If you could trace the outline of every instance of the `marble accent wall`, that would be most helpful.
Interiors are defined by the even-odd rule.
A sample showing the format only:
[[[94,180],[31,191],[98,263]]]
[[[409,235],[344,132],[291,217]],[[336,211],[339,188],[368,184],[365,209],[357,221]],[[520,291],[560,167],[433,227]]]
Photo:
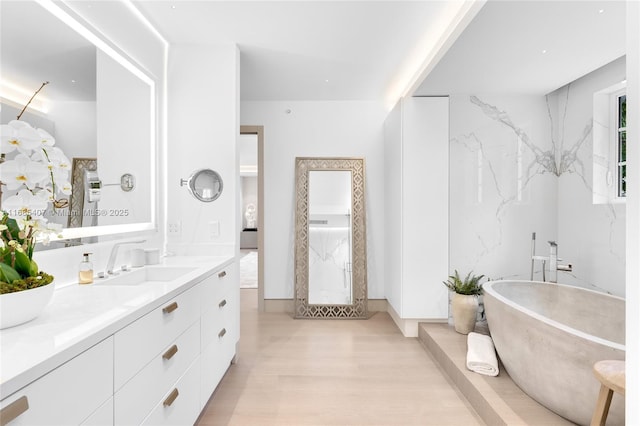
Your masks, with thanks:
[[[626,76],[624,57],[563,87],[548,95],[549,103],[553,105],[556,111],[554,123],[554,138],[563,157],[567,159],[568,167],[558,178],[558,226],[557,235],[560,255],[573,263],[573,274],[566,274],[563,281],[620,296],[625,296],[625,261],[626,205],[612,200],[594,203],[594,185],[602,182],[594,182],[594,162],[599,164],[600,158],[594,156],[594,130],[609,124],[594,121],[594,93],[621,82]]]
[[[450,211],[450,268],[464,274],[470,271],[495,279],[503,278],[528,279],[530,274],[531,234],[536,231],[538,251],[542,254],[546,248],[546,241],[555,239],[557,199],[557,189],[547,108],[544,98],[538,97],[472,96],[452,96],[450,103],[451,118]],[[536,278],[540,277],[540,265],[536,265]]]
[[[592,189],[593,151],[593,93],[620,81],[620,69],[624,74],[624,62],[617,61],[545,96],[463,95],[451,96],[450,233],[450,269],[465,274],[469,271],[495,279],[529,279],[531,271],[532,232],[536,233],[536,254],[548,256],[550,239],[558,242],[558,255],[573,266],[573,273],[558,272],[558,281],[624,296],[624,204],[593,204]],[[542,280],[541,263],[535,262],[534,279]]]

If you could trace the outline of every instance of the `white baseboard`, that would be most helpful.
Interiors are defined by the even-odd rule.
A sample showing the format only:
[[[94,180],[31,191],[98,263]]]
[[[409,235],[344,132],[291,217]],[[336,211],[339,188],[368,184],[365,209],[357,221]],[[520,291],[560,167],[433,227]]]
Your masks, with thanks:
[[[397,326],[405,337],[418,337],[418,324],[426,322],[435,323],[447,323],[447,318],[437,319],[413,319],[415,318],[405,319],[401,318],[389,303],[387,311],[394,321]]]

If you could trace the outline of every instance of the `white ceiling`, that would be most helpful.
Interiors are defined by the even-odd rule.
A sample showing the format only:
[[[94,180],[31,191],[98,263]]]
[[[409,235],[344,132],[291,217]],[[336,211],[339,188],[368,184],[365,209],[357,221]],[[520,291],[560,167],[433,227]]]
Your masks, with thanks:
[[[452,1],[157,1],[143,0],[134,3],[170,43],[199,43],[204,44],[237,43],[240,49],[241,71],[241,99],[246,100],[357,100],[382,99],[401,66],[427,30],[438,22],[451,6]]]
[[[94,46],[73,30],[68,27],[35,2],[29,1],[15,1],[1,0],[0,5],[0,54],[2,79],[17,85],[25,90],[27,100],[40,86],[43,81],[51,81],[37,97],[54,101],[95,101],[96,69],[96,55]]]
[[[420,41],[429,30],[441,23],[452,2],[432,1],[381,1],[371,0],[349,1],[293,1],[141,0],[134,3],[170,43],[238,43],[241,59],[241,99],[246,100],[382,100],[400,69],[410,58]],[[489,0],[414,94],[421,95],[496,92],[545,94],[625,54],[625,1],[555,1]],[[26,81],[24,87],[38,86],[44,79],[52,82],[41,96],[67,100],[91,100],[95,95],[95,55],[91,46],[80,36],[61,25],[34,2],[1,0],[1,77],[15,82]]]
[[[620,57],[625,54],[625,1],[503,1],[489,0],[416,91],[415,95],[432,95],[472,93],[546,94]]]

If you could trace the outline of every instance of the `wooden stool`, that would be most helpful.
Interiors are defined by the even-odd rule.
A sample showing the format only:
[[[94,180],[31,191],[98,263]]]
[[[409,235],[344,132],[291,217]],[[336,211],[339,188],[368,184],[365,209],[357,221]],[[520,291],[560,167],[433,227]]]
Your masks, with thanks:
[[[613,394],[615,392],[625,396],[625,361],[613,360],[603,360],[595,363],[593,367],[594,374],[601,383],[601,386],[596,406],[591,422],[591,426],[605,426],[606,420],[608,414]]]

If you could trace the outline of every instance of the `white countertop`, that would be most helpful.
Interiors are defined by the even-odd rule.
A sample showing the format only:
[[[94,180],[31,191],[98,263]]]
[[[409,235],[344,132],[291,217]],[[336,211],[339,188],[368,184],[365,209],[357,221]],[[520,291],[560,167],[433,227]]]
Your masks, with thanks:
[[[178,256],[164,258],[159,266],[191,266],[195,269],[170,282],[152,282],[129,286],[125,285],[109,285],[108,279],[101,283],[97,278],[94,284],[84,285],[71,284],[55,290],[51,301],[39,317],[27,323],[0,331],[0,399],[3,399],[109,336],[151,310],[176,296],[233,261],[233,256],[219,256],[213,257],[199,256],[189,257]]]

